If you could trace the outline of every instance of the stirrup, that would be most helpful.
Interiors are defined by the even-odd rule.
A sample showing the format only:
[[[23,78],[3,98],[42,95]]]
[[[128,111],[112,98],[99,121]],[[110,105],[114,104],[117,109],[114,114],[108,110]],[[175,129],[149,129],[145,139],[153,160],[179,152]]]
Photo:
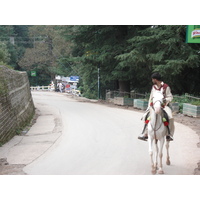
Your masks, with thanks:
[[[166,138],[167,141],[173,141],[173,137],[169,135],[167,135]]]
[[[148,136],[142,135],[144,136],[138,136],[138,139],[145,141],[149,140],[148,139]]]

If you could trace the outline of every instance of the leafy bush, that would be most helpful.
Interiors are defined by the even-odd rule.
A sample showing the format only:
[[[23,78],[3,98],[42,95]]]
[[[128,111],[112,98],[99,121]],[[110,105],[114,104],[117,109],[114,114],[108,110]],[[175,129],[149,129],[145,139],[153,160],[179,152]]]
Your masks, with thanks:
[[[174,95],[172,103],[173,102],[178,102],[179,104],[179,112],[182,113],[183,111],[183,103],[188,103],[189,100],[185,95],[179,96]]]
[[[200,106],[200,100],[194,100],[196,101],[192,101],[191,104],[193,105]]]

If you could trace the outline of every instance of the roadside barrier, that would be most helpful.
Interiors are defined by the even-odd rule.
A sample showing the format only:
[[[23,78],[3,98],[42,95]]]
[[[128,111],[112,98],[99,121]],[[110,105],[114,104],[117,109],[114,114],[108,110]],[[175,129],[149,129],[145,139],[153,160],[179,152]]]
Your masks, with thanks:
[[[34,87],[32,86],[30,87],[31,91],[40,91],[38,90],[45,91],[54,91],[54,88],[50,86],[36,86]]]

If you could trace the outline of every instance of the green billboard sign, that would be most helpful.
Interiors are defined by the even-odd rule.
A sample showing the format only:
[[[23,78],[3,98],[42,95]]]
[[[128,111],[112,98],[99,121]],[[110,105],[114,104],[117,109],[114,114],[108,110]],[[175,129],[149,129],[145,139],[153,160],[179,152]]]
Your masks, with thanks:
[[[186,43],[200,43],[200,25],[189,25],[187,26],[186,35]]]
[[[31,71],[31,76],[36,76],[36,71]]]

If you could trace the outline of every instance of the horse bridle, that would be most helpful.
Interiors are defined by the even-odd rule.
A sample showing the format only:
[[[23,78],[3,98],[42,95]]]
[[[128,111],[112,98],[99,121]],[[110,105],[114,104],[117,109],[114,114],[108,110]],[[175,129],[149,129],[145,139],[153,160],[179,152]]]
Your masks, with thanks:
[[[160,102],[161,105],[164,103],[161,100],[157,100],[154,103],[152,102],[152,105],[151,106],[155,112],[154,105],[156,102]],[[154,98],[154,97],[152,99]],[[162,107],[162,106],[161,107]]]

